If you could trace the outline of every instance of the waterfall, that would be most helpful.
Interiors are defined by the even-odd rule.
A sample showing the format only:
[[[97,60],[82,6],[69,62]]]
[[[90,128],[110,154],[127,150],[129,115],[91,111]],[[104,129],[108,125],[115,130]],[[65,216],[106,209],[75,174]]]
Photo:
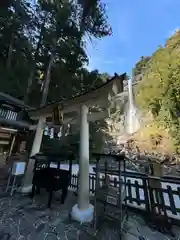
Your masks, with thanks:
[[[131,135],[139,130],[140,126],[140,117],[139,112],[136,106],[134,97],[133,92],[132,83],[132,79],[129,79],[128,82],[128,100],[125,111],[125,131],[126,133]]]

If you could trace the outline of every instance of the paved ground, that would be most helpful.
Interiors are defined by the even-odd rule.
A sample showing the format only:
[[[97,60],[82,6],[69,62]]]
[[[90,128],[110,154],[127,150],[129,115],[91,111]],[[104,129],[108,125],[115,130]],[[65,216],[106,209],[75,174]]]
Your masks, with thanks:
[[[77,230],[71,226],[62,222],[68,218],[69,209],[68,206],[73,205],[73,201],[70,199],[68,199],[68,203],[64,205],[60,205],[58,201],[54,201],[52,205],[52,209],[47,209],[46,204],[46,198],[37,198],[34,203],[26,196],[17,194],[12,197],[6,196],[8,195],[1,196],[0,205],[0,239],[8,240],[9,239],[13,240],[17,239],[25,240],[25,239],[29,240],[33,239],[34,240],[39,239],[37,240],[45,239],[49,240],[58,239],[76,239]]]
[[[47,199],[45,195],[38,197],[34,203],[26,196],[16,194],[12,197],[1,192],[0,197],[0,240],[73,240],[87,240],[92,239],[111,240],[115,240],[119,239],[115,231],[112,226],[105,225],[101,233],[97,235],[99,238],[92,237],[92,229],[88,226],[80,225],[68,219],[68,215],[72,207],[77,202],[75,196],[70,192],[67,200],[64,205],[60,205],[59,200],[55,196],[51,210],[46,208],[46,203]],[[144,240],[163,240],[167,239],[165,235],[151,230],[146,224],[141,217],[131,213],[129,213],[129,219],[125,227],[126,233],[123,239],[126,240],[132,240],[139,239],[140,235],[145,237]],[[178,229],[174,229],[178,236],[180,236],[180,230],[178,235]],[[176,237],[168,239],[177,239]]]

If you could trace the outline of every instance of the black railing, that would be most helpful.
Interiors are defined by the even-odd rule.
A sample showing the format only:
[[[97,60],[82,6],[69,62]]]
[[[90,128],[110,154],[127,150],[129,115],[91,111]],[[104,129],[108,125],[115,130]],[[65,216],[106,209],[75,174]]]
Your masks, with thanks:
[[[150,212],[155,209],[157,213],[176,219],[180,220],[180,178],[171,177],[157,178],[149,177],[144,174],[129,172],[123,173],[122,179],[124,184],[124,180],[126,177],[127,200],[127,204],[131,207],[139,209]],[[95,183],[96,179],[94,174],[90,174],[89,182],[90,188],[90,193],[94,195],[95,189]],[[71,184],[71,188],[73,191],[77,191],[78,185],[78,175],[72,175]],[[115,186],[119,185],[119,178],[111,176],[111,184]],[[103,181],[103,176],[102,174],[100,181]],[[153,186],[153,180],[155,184]],[[156,184],[158,181],[158,185]]]
[[[17,118],[18,113],[13,111],[1,108],[0,109],[0,118],[2,118],[8,120],[14,120],[14,122]]]

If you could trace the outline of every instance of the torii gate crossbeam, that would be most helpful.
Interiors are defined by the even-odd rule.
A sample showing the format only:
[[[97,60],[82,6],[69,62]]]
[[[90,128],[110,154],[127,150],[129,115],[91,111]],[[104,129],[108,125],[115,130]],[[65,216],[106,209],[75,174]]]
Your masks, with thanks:
[[[123,80],[126,80],[126,75],[125,73],[119,76],[117,74],[101,86],[92,91],[80,95],[73,98],[49,104],[44,107],[35,110],[31,110],[29,114],[31,118],[39,120],[39,121],[36,127],[36,132],[31,152],[31,156],[39,152],[43,135],[45,121],[47,117],[52,116],[53,108],[58,105],[60,110],[64,116],[63,121],[67,122],[66,121],[66,114],[69,113],[75,112],[79,115],[78,118],[80,121],[80,148],[79,171],[80,175],[79,180],[79,185],[78,202],[72,209],[72,217],[76,220],[80,222],[84,222],[91,221],[93,216],[93,206],[89,202],[89,121],[94,121],[101,116],[96,113],[89,113],[89,108],[95,104],[104,105],[107,111],[109,109],[116,96],[123,92]],[[33,170],[34,164],[30,158],[29,161],[26,172],[22,189],[23,192],[31,191],[32,185]],[[106,116],[102,114],[102,117]]]

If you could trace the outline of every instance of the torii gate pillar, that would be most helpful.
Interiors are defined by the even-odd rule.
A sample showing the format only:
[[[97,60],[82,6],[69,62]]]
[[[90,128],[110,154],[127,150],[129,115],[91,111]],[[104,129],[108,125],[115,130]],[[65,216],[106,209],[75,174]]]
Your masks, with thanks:
[[[92,220],[93,218],[94,207],[89,203],[89,125],[87,117],[88,117],[88,107],[85,105],[81,105],[80,108],[80,150],[79,171],[79,176],[78,197],[78,204],[75,205],[72,209],[72,218],[80,222],[88,222]]]
[[[38,153],[39,153],[42,141],[44,129],[44,124],[46,120],[46,118],[44,117],[40,117],[37,126],[35,136],[32,147],[29,160],[28,163],[22,185],[21,190],[22,193],[28,193],[32,191],[32,181],[33,177],[34,161],[31,157]]]

